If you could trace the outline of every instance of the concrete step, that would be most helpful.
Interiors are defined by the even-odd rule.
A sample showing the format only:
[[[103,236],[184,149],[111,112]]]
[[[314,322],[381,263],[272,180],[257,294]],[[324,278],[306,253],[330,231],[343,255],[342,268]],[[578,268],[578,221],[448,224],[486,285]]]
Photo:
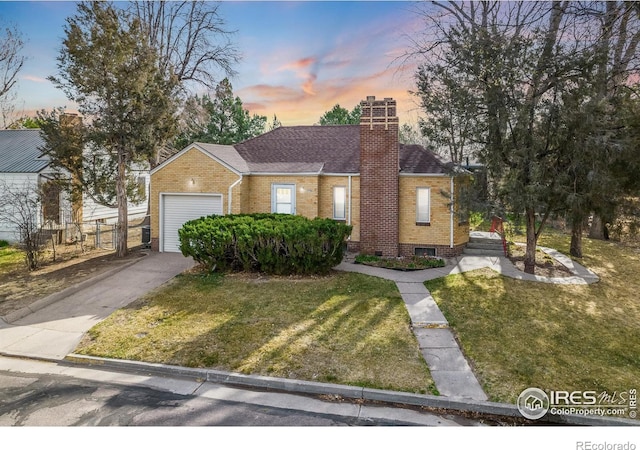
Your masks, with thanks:
[[[502,250],[503,246],[501,242],[473,242],[471,241],[467,243],[467,248],[481,249],[494,250]]]
[[[474,242],[500,242],[503,240],[502,239],[499,235],[495,234],[497,235],[487,236],[470,236],[469,241]]]
[[[468,247],[463,250],[463,255],[476,256],[504,256],[504,252],[502,248],[496,249],[484,249],[470,248]]]

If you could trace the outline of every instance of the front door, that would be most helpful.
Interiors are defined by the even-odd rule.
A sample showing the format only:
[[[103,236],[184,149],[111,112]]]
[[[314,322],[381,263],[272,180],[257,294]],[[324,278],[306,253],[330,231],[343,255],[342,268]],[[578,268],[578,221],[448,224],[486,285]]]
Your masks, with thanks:
[[[287,184],[272,184],[272,212],[276,213],[291,214],[295,214],[295,185]]]

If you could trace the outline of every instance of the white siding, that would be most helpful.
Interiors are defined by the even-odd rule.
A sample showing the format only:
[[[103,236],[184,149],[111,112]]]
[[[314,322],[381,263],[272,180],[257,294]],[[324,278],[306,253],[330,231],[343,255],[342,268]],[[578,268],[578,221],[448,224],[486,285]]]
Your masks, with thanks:
[[[2,189],[6,186],[11,189],[23,189],[28,190],[38,185],[38,179],[39,175],[36,173],[0,173],[0,195],[2,195]],[[10,242],[16,242],[19,237],[16,229],[14,225],[10,223],[0,221],[0,239],[9,241]],[[38,219],[40,216],[40,211],[38,211]]]
[[[113,223],[117,222],[118,213],[117,208],[112,208],[98,204],[92,199],[85,195],[83,199],[83,222],[92,222],[98,220],[108,223]],[[130,220],[143,217],[147,214],[150,177],[147,170],[142,172],[136,172],[135,177],[145,177],[145,189],[146,195],[145,200],[138,204],[128,203],[128,214]]]

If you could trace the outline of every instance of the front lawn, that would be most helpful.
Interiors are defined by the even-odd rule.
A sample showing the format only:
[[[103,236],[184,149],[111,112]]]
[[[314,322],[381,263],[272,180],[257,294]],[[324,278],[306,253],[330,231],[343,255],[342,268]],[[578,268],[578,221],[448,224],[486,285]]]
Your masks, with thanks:
[[[599,283],[586,286],[563,286],[521,281],[503,277],[488,269],[450,276],[425,283],[461,341],[466,356],[471,360],[484,388],[492,401],[514,402],[523,388],[534,387],[550,390],[589,390],[619,392],[638,387],[640,367],[640,254],[637,250],[614,243],[585,239],[582,263],[600,276]],[[568,255],[569,236],[552,231],[541,238],[540,245],[552,247]]]
[[[0,273],[7,273],[12,272],[16,270],[25,264],[25,255],[23,251],[11,246],[0,246]]]
[[[155,292],[116,312],[91,330],[76,352],[90,355],[194,367],[203,367],[236,372],[422,393],[436,393],[434,384],[410,327],[410,320],[403,302],[393,282],[354,273],[337,273],[324,277],[262,277],[258,275],[234,274],[222,276],[193,273],[180,276],[166,288]]]

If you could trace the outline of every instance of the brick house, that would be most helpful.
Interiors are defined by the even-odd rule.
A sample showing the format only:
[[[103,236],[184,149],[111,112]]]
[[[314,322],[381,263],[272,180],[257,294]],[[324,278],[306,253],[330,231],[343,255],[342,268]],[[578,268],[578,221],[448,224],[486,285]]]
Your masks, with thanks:
[[[469,229],[464,210],[457,198],[469,179],[469,172],[452,169],[443,163],[431,152],[420,146],[398,144],[399,127],[395,100],[370,97],[361,103],[362,112],[360,125],[280,127],[257,137],[235,145],[193,143],[152,170],[150,196],[151,226],[151,247],[157,251],[178,251],[178,228],[188,220],[211,214],[279,212],[340,220],[354,226],[348,244],[350,250],[385,256],[424,254],[446,257],[460,255],[469,238]]]

